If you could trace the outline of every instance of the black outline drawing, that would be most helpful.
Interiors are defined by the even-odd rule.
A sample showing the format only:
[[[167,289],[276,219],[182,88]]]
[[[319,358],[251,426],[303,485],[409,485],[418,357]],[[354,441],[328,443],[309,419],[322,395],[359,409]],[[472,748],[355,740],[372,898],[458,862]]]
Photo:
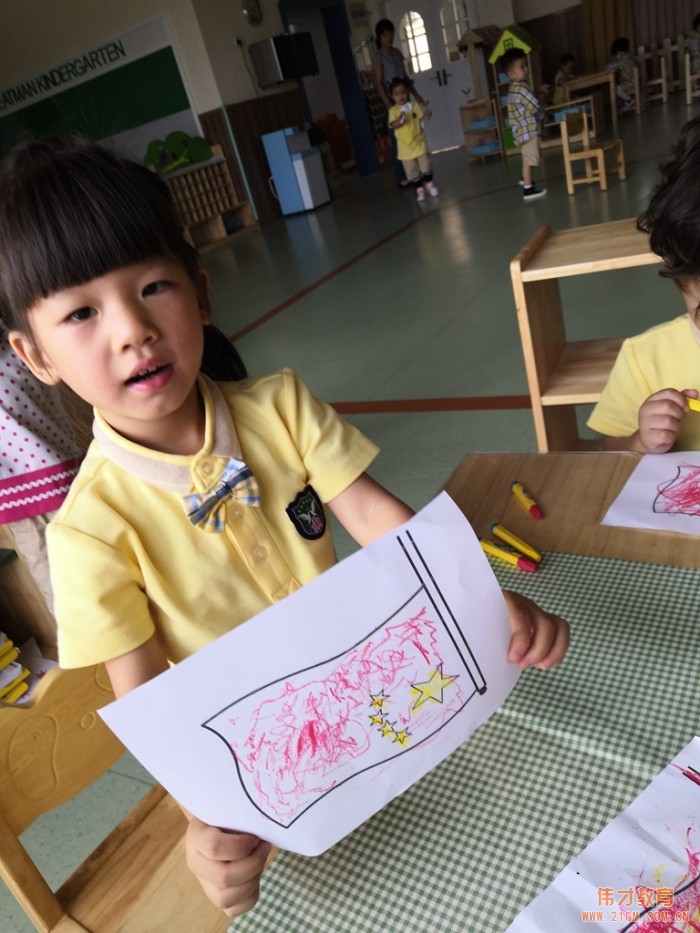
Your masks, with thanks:
[[[233,758],[241,787],[253,806],[270,821],[284,828],[289,828],[307,811],[329,793],[365,771],[378,767],[414,750],[430,739],[460,713],[476,695],[485,694],[487,683],[466,639],[425,560],[409,531],[398,534],[396,539],[415,574],[420,585],[398,609],[357,642],[336,655],[267,683],[224,707],[200,724],[223,741]],[[367,641],[374,633],[388,625],[421,591],[425,593],[436,614],[436,621],[444,627],[474,688],[458,709],[431,732],[413,745],[388,755],[384,758],[358,770],[322,793],[286,823],[276,819],[263,809],[250,794],[245,782],[248,773],[242,773],[237,756],[227,739],[210,724],[215,719],[254,695],[268,690],[276,684],[283,683],[308,671],[314,670],[341,658]]]
[[[657,514],[674,515],[686,515],[690,517],[696,517],[700,516],[700,465],[688,463],[677,465],[675,477],[657,486],[657,494],[654,499],[652,505],[652,511]],[[682,508],[657,508],[657,504],[661,499],[670,500],[665,495],[666,491],[677,483],[684,469],[691,469],[696,472],[694,477],[689,477],[689,479],[695,478],[698,489],[697,506],[697,510],[693,511],[688,511]]]

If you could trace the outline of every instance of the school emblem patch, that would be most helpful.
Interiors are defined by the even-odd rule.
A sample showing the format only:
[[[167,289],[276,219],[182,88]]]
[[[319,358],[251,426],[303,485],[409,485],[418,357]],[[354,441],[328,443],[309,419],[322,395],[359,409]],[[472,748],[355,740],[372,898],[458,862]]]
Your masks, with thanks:
[[[300,535],[307,540],[314,540],[319,538],[324,534],[326,527],[326,518],[321,501],[312,486],[307,485],[286,508],[286,512]]]

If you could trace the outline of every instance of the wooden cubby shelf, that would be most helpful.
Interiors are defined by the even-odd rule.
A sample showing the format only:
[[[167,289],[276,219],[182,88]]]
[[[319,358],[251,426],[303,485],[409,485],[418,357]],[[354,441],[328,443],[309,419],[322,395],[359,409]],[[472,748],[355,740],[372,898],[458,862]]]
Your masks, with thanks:
[[[571,342],[567,341],[558,279],[658,263],[660,259],[650,249],[647,236],[636,229],[635,220],[631,219],[555,232],[549,226],[541,227],[511,262],[510,269],[539,452],[574,450],[586,445],[579,439],[575,410],[577,405],[594,403],[599,399],[624,337]]]

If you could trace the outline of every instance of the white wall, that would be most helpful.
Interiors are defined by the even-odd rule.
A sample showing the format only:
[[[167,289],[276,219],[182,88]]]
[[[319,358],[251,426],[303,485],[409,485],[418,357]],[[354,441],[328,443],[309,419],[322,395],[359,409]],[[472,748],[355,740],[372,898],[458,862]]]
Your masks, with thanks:
[[[14,0],[3,5],[0,39],[0,87],[7,87],[41,72],[86,49],[117,37],[122,32],[160,13],[165,14],[172,33],[174,46],[196,111],[203,112],[220,106],[221,99],[204,43],[190,0],[73,0]]]
[[[221,99],[226,104],[234,103],[271,93],[277,93],[282,89],[297,87],[296,81],[287,82],[262,90],[257,86],[247,46],[284,32],[277,4],[274,0],[260,0],[263,16],[260,26],[254,27],[248,24],[242,14],[240,0],[191,0],[199,24]],[[237,47],[235,37],[243,38],[243,48]]]
[[[477,12],[477,25],[481,26],[496,25],[504,28],[516,22],[513,9],[514,3],[509,0],[477,0],[476,4]]]

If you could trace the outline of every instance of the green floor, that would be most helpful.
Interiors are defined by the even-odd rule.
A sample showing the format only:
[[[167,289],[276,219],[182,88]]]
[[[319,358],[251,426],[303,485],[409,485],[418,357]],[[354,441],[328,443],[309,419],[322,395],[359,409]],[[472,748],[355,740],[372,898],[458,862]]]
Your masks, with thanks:
[[[624,115],[617,131],[625,143],[629,179],[621,183],[613,175],[607,193],[588,185],[567,196],[560,151],[548,150],[541,171],[549,196],[532,204],[522,204],[517,158],[469,164],[462,149],[434,156],[434,174],[441,195],[419,206],[410,192],[397,190],[389,171],[363,179],[348,177],[334,183],[332,203],[311,213],[284,219],[242,234],[204,257],[211,276],[216,321],[229,336],[246,331],[236,342],[252,374],[289,366],[295,368],[318,396],[335,403],[377,402],[378,412],[347,416],[383,448],[372,474],[415,507],[425,505],[463,456],[474,451],[534,451],[536,447],[530,411],[509,409],[382,412],[381,402],[423,399],[439,400],[520,396],[527,392],[508,269],[510,260],[543,223],[558,229],[625,218],[641,213],[658,173],[658,166],[692,112],[676,94],[668,105],[653,104],[643,116]],[[39,821],[23,838],[52,885],[58,885],[146,790],[150,777],[126,756],[104,779],[71,804]],[[659,279],[657,268],[647,268],[569,279],[561,285],[570,339],[631,334],[682,312],[682,303],[673,285]],[[22,933],[33,929],[4,887],[0,891],[0,931]],[[341,537],[341,554],[350,545]]]

